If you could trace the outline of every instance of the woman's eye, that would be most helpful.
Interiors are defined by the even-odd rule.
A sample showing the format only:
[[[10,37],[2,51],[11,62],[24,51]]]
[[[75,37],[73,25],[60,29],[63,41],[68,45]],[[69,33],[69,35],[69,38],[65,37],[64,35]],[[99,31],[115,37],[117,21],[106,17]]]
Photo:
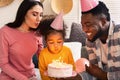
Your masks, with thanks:
[[[35,13],[33,13],[33,16],[37,16],[37,14]]]
[[[40,17],[43,17],[43,14],[40,14]]]

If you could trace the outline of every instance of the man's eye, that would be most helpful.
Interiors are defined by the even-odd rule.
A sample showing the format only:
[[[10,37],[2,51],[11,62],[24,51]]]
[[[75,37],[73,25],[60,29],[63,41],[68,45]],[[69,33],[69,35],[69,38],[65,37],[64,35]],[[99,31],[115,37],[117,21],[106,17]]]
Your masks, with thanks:
[[[87,27],[88,25],[88,27],[92,25],[90,24],[86,24]]]
[[[89,23],[85,25],[88,27],[90,27],[94,25],[93,23]]]

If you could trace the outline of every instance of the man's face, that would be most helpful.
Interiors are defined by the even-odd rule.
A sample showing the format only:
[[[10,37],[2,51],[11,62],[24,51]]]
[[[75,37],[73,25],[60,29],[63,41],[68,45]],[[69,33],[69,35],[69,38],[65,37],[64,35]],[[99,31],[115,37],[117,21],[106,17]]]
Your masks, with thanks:
[[[81,18],[81,22],[83,30],[86,34],[88,40],[92,42],[94,41],[102,35],[102,23],[100,19],[99,20],[97,16],[93,16],[93,15],[89,13],[87,14],[83,14]]]

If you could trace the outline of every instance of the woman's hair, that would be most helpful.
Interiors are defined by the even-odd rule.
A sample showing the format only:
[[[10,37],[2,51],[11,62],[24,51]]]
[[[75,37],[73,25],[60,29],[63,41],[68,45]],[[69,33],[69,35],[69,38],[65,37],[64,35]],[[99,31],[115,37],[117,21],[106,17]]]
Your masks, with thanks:
[[[90,13],[94,16],[101,16],[99,17],[105,16],[108,21],[110,21],[110,15],[109,10],[105,4],[103,2],[99,1],[99,4],[94,8],[93,9],[86,12],[82,12],[82,14],[85,14]]]
[[[20,26],[23,22],[25,18],[25,16],[28,10],[35,6],[35,5],[39,5],[43,8],[42,2],[41,4],[39,1],[35,0],[24,0],[20,5],[17,12],[15,21],[7,24],[6,25],[12,28],[16,28],[20,27]]]
[[[46,40],[48,35],[52,33],[61,33],[63,37],[63,39],[64,39],[66,35],[66,31],[65,31],[67,27],[66,26],[63,22],[63,30],[56,30],[54,29],[50,26],[54,19],[55,19],[56,15],[47,15],[43,16],[43,19],[42,19],[38,28],[39,28],[37,32],[45,37],[45,41]]]

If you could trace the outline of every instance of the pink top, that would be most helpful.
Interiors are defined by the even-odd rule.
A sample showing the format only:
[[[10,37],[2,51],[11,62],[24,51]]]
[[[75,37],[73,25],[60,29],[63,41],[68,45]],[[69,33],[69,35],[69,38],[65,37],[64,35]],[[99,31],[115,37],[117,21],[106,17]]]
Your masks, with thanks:
[[[32,32],[28,32],[24,33],[17,30],[18,29],[13,29],[6,26],[0,29],[0,68],[2,69],[2,73],[0,75],[0,80],[28,80],[28,78],[33,76],[35,75],[34,66],[32,62],[32,57],[37,51],[42,49],[43,47],[42,41],[42,37],[38,37]]]

